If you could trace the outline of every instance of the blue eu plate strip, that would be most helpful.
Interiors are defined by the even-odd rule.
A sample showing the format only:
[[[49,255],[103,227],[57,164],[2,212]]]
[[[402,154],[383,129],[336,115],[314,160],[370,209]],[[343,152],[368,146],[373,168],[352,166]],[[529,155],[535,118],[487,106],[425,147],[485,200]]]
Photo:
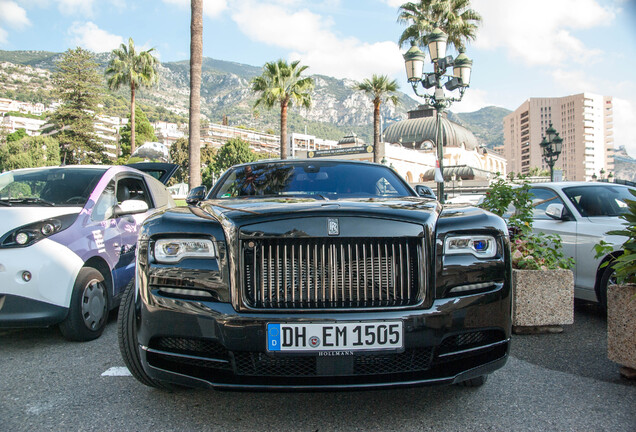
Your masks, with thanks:
[[[268,344],[268,351],[280,351],[280,335],[281,331],[280,328],[280,324],[267,324]]]

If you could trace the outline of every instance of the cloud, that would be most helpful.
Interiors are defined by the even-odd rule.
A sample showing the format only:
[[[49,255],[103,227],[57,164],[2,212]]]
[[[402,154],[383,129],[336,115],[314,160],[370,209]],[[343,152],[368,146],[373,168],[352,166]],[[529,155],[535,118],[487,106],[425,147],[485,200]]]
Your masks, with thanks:
[[[579,63],[585,63],[599,56],[600,52],[586,47],[581,40],[572,35],[571,31],[579,31],[610,24],[615,17],[615,11],[609,7],[601,6],[597,0],[511,0],[494,2],[490,0],[474,0],[472,7],[482,15],[483,21],[474,44],[478,48],[486,49],[505,48],[511,57],[520,59],[528,65],[563,64],[572,61]]]
[[[383,4],[384,3],[391,7],[398,8],[407,2],[403,0],[383,0]]]
[[[343,37],[332,30],[334,24],[332,19],[312,12],[307,9],[293,11],[274,3],[244,1],[236,3],[231,16],[237,25],[250,39],[290,51],[290,60],[301,60],[303,64],[310,66],[310,72],[342,78],[362,79],[369,77],[372,73],[394,75],[403,69],[403,60],[397,44],[389,41],[370,43],[362,42],[354,37]]]
[[[120,36],[111,34],[106,31],[101,29],[92,22],[81,23],[79,22],[74,22],[68,31],[68,35],[72,36],[71,43],[74,46],[80,46],[86,49],[97,53],[110,51],[118,47],[125,40]]]
[[[560,68],[551,72],[551,75],[558,88],[563,92],[569,94],[573,94],[587,92],[598,92],[597,85],[592,80],[588,79],[582,71],[578,70],[565,70]]]
[[[488,95],[486,91],[478,89],[470,88],[466,92],[461,102],[453,103],[450,108],[451,111],[457,113],[469,112],[473,112],[487,106],[492,106],[496,104],[489,102]]]
[[[27,16],[26,11],[15,2],[6,0],[0,0],[0,44],[5,44],[8,40],[8,32],[5,28],[5,26],[17,29],[23,29],[31,24]]]
[[[94,0],[54,0],[54,3],[56,3],[59,11],[65,15],[80,15],[88,17],[94,16]]]
[[[613,100],[613,115],[614,137],[614,143],[616,147],[623,145],[630,156],[636,156],[636,124],[633,119],[636,119],[636,105],[631,101],[614,97]]]
[[[203,14],[209,18],[215,18],[228,8],[227,0],[203,0]],[[191,5],[191,0],[163,0],[164,3],[169,4],[176,5],[182,8],[186,8],[190,9]]]
[[[0,23],[8,25],[14,28],[23,28],[31,24],[30,23],[26,11],[15,2],[6,0],[0,0]]]

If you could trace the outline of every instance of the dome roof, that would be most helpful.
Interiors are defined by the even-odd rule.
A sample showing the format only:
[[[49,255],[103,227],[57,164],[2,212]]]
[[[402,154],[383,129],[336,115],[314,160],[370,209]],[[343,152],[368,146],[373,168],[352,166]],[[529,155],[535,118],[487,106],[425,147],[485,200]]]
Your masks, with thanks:
[[[384,141],[391,143],[401,143],[403,146],[413,148],[424,148],[423,143],[427,141],[434,145],[436,141],[436,117],[428,117],[412,118],[394,123],[387,127],[384,131]],[[442,118],[442,138],[444,146],[453,147],[461,147],[463,143],[465,149],[472,150],[478,147],[478,141],[471,131],[443,117]]]

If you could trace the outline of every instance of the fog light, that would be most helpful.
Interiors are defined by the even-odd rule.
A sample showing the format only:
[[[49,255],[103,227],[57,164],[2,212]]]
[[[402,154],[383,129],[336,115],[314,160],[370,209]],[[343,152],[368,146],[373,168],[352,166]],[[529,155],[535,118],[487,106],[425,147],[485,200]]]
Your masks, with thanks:
[[[41,233],[46,236],[53,234],[55,231],[55,227],[54,225],[50,223],[45,223],[41,228]]]
[[[25,282],[29,282],[32,278],[32,274],[28,271],[24,271],[22,274],[22,278]]]
[[[22,245],[26,244],[29,240],[29,236],[28,234],[24,232],[21,232],[17,234],[15,238],[16,243]]]

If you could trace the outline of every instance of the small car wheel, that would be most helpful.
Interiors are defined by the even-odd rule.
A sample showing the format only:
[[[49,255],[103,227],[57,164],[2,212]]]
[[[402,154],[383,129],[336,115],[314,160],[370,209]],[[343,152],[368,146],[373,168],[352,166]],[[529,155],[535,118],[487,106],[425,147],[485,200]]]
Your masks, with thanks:
[[[93,267],[84,267],[79,272],[74,285],[67,317],[59,325],[60,331],[65,338],[75,341],[88,341],[98,338],[103,332],[108,320],[109,302],[108,294],[103,275]]]
[[[465,387],[479,387],[481,386],[487,381],[488,375],[483,375],[481,376],[480,376],[463,381],[459,384]]]
[[[135,283],[134,278],[127,286],[124,292],[121,302],[118,314],[118,325],[117,329],[119,346],[124,362],[131,373],[135,378],[143,384],[148,386],[170,391],[171,387],[149,377],[142,368],[137,337],[137,330],[135,320]]]
[[[616,279],[615,272],[611,265],[612,263],[611,261],[610,264],[603,269],[603,273],[599,282],[597,293],[597,298],[600,306],[605,310],[607,310],[607,290],[609,285],[616,284]]]

